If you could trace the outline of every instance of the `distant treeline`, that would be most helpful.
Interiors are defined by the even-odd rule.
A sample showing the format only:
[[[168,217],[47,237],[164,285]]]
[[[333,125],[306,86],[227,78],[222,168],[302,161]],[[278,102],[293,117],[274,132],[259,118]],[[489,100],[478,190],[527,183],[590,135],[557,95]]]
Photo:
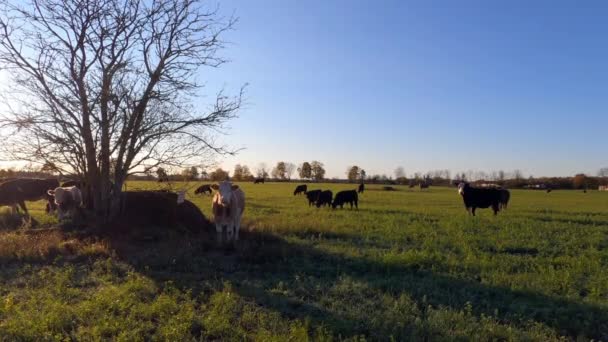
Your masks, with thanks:
[[[273,168],[269,170],[265,163],[260,163],[253,173],[246,165],[237,164],[231,176],[229,171],[218,168],[210,172],[194,167],[185,168],[178,172],[169,172],[162,168],[158,168],[155,172],[129,176],[128,180],[165,181],[221,181],[227,179],[235,181],[252,181],[257,178],[263,178],[268,181],[277,182],[320,182],[337,183],[398,185],[417,186],[422,183],[434,186],[454,186],[463,180],[478,186],[491,184],[513,189],[524,188],[541,190],[548,189],[596,189],[602,185],[608,185],[608,168],[601,169],[596,176],[589,176],[581,173],[571,177],[532,177],[524,178],[521,172],[516,170],[512,173],[507,173],[500,171],[489,174],[471,171],[457,174],[452,178],[449,170],[438,170],[425,173],[414,173],[411,177],[407,177],[401,166],[395,170],[395,178],[385,175],[367,175],[364,169],[357,166],[349,166],[346,171],[346,178],[324,178],[325,172],[323,163],[316,161],[302,163],[298,166],[292,163],[280,162]],[[58,176],[43,170],[30,170],[0,169],[0,178],[47,178]],[[66,179],[76,178],[73,176],[65,175],[59,178]],[[296,178],[291,177],[297,172]]]

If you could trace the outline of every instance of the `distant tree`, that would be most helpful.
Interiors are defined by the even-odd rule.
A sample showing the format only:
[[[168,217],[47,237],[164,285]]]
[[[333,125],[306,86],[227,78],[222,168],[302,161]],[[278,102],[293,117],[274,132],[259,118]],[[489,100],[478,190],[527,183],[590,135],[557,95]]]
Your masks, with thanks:
[[[519,181],[523,179],[523,173],[518,169],[517,169],[513,171],[513,178],[517,181]]]
[[[206,170],[202,170],[200,176],[201,179],[203,180],[207,180],[209,179],[209,175]]]
[[[243,168],[240,164],[236,164],[234,168],[233,175],[232,179],[235,181],[243,181],[244,179]]]
[[[505,172],[503,170],[499,170],[501,171],[498,171],[498,180],[502,182],[504,182],[505,178]]]
[[[282,179],[280,180],[286,179],[286,163],[282,161],[281,161],[277,163],[277,164],[273,169],[271,173],[273,178],[278,179]]]
[[[182,171],[182,176],[183,176],[185,180],[192,181],[197,180],[199,175],[198,169],[197,168],[193,166],[194,167],[186,168]]]
[[[361,169],[360,172],[360,177],[361,181],[365,181],[367,174],[366,176],[366,171],[363,169]]]
[[[259,178],[267,178],[269,174],[268,171],[268,167],[266,163],[263,162],[259,164],[257,169],[256,172],[256,176]]]
[[[211,181],[223,181],[228,179],[229,177],[229,173],[220,168],[217,168],[217,169],[209,174],[209,177]]]
[[[348,168],[346,173],[347,175],[347,179],[351,182],[355,182],[359,179],[360,175],[360,171],[361,169],[357,166],[355,165]]]
[[[310,163],[312,175],[312,178],[318,181],[323,180],[326,172],[326,171],[322,162],[317,161],[313,161]]]
[[[285,174],[287,178],[287,179],[291,179],[291,178],[293,174],[296,169],[296,165],[292,163],[288,162],[289,163],[285,163]]]
[[[307,162],[303,162],[303,164],[297,169],[300,177],[302,179],[312,179],[312,169],[311,164]]]
[[[168,175],[165,169],[161,167],[159,167],[156,172],[157,176],[157,178],[161,181],[163,181],[168,180]]]
[[[394,172],[395,178],[398,179],[405,178],[406,176],[404,169],[401,165],[394,170]]]
[[[587,177],[585,174],[581,173],[582,174],[577,174],[573,179],[572,184],[573,182],[573,188],[576,189],[581,189],[586,187],[587,183]]]
[[[608,167],[604,167],[606,168],[601,168],[598,172],[598,176],[601,177],[608,177]]]

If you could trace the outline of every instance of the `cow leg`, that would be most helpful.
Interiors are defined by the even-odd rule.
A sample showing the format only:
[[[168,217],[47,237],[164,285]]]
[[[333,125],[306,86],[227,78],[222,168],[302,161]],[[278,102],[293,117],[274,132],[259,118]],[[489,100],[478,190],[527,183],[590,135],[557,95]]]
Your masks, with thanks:
[[[471,210],[472,216],[475,216],[475,213],[476,207],[472,207]]]
[[[491,207],[493,207],[494,215],[496,216],[500,208],[499,209],[499,205],[496,204]]]
[[[355,201],[354,203],[355,205],[355,207],[358,211],[358,201]]]
[[[235,225],[234,221],[229,225],[227,227],[227,242],[230,242],[234,240],[234,233]]]
[[[24,201],[20,201],[19,204],[19,205],[23,210],[25,214],[29,216],[29,214]]]
[[[222,238],[223,228],[221,224],[217,224],[216,222],[216,225],[217,241],[220,246],[222,243]]]
[[[235,220],[235,226],[234,224],[235,232],[234,240],[237,241],[239,240],[239,233],[240,229],[241,219],[242,218],[238,217]]]

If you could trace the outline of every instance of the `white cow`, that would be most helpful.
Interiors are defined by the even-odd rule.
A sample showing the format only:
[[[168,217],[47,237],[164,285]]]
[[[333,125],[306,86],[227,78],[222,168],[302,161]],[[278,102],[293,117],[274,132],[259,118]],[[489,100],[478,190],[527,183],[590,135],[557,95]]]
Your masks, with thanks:
[[[226,227],[228,241],[234,241],[238,240],[239,233],[242,215],[245,207],[245,194],[237,185],[233,185],[229,181],[225,181],[218,184],[214,184],[210,187],[215,191],[212,202],[212,206],[216,228],[218,243],[222,244],[222,235],[224,227]]]
[[[75,212],[79,209],[82,204],[82,195],[80,189],[75,186],[69,187],[58,187],[53,190],[48,190],[48,194],[54,197],[55,204],[57,205],[58,219],[61,220],[69,214],[72,217],[74,217]]]

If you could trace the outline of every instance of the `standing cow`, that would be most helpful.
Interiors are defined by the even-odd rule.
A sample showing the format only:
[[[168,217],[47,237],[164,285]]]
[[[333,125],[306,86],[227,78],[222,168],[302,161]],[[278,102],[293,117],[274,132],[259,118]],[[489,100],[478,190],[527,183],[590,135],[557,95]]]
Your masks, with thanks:
[[[307,191],[305,194],[307,198],[309,205],[309,207],[316,203],[317,200],[322,191],[318,189],[316,190]]]
[[[332,208],[334,209],[338,206],[340,206],[340,208],[343,208],[344,204],[349,203],[352,210],[353,206],[353,203],[356,209],[358,209],[358,195],[356,190],[347,190],[345,191],[341,191],[337,193],[334,200],[333,199]]]
[[[491,207],[493,210],[495,216],[501,208],[501,204],[504,199],[501,190],[489,188],[473,188],[467,183],[461,182],[458,186],[458,192],[462,197],[467,211],[474,216],[477,208],[486,208]]]
[[[53,190],[48,190],[48,195],[54,197],[54,201],[57,206],[58,218],[60,221],[67,216],[74,218],[76,214],[80,208],[82,204],[82,194],[79,188],[75,186],[69,187],[58,187]]]
[[[327,190],[320,192],[317,198],[316,205],[317,208],[320,208],[322,206],[331,206],[332,202],[333,195],[332,191],[328,190]]]
[[[302,184],[297,186],[294,191],[294,196],[300,194],[300,193],[304,193],[304,195],[307,191],[307,186],[306,184]]]
[[[212,189],[216,191],[212,201],[212,207],[216,229],[218,243],[222,245],[222,237],[224,226],[226,229],[227,241],[237,241],[238,239],[242,215],[245,207],[245,195],[238,185],[234,185],[228,181],[224,181],[220,183],[211,185]]]
[[[15,212],[19,206],[27,216],[29,214],[24,201],[36,201],[42,199],[47,199],[47,211],[49,212],[55,209],[55,205],[52,198],[47,195],[47,190],[56,188],[60,185],[57,179],[36,179],[18,178],[0,183],[0,206],[11,206]]]
[[[197,195],[200,194],[206,194],[204,193],[212,194],[211,184],[206,184],[204,185],[202,185],[196,189],[194,193]]]
[[[361,183],[358,188],[358,193],[360,194],[364,192],[365,188],[365,187],[364,183]]]

